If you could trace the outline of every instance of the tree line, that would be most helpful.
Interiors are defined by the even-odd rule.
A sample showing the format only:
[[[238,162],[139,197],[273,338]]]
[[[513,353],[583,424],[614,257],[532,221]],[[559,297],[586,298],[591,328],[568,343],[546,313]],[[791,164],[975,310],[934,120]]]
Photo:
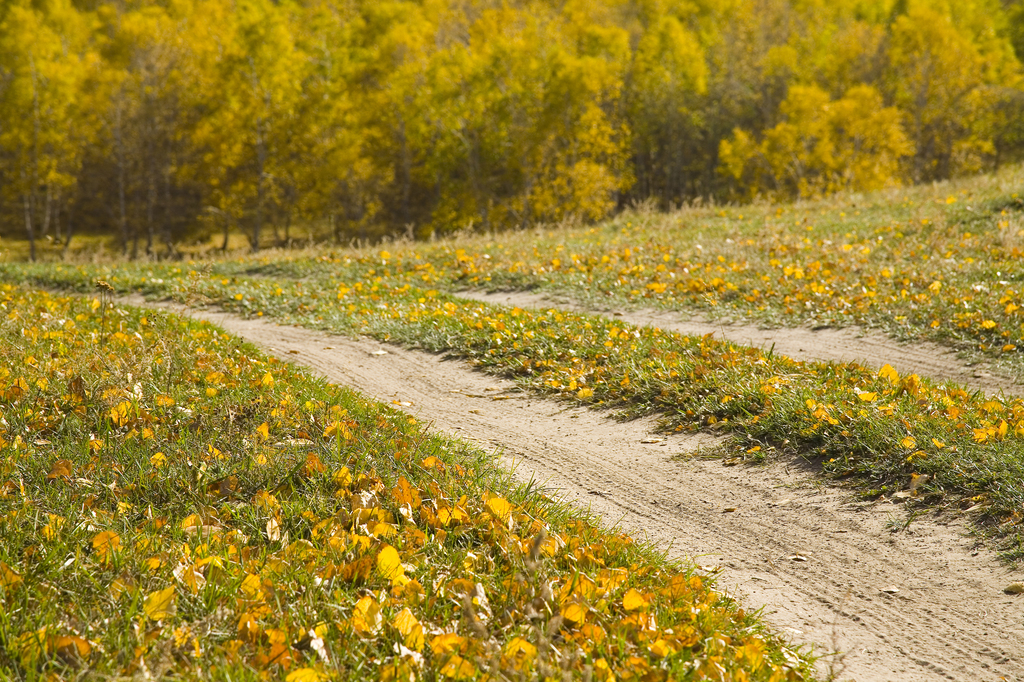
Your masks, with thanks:
[[[289,242],[296,225],[342,241],[401,233],[421,238],[456,229],[505,229],[568,219],[597,220],[631,201],[652,199],[665,208],[691,200],[810,196],[935,180],[985,170],[1019,158],[1024,150],[1024,90],[1018,54],[1024,54],[1024,4],[984,0],[129,0],[0,0],[0,234],[30,239],[65,243],[82,232],[115,235],[125,256],[174,254],[177,243],[196,234],[244,232],[253,246]]]

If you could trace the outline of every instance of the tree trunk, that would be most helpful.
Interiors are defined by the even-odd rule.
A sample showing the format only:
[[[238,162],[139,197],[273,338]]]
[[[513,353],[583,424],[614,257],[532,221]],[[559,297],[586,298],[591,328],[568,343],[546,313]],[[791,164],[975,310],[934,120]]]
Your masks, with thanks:
[[[29,241],[30,251],[30,261],[36,262],[36,252],[32,201],[30,195],[27,193],[23,195],[24,211],[26,234]]]
[[[173,242],[172,225],[171,219],[172,213],[170,171],[165,169],[164,176],[164,205],[163,236],[167,250],[168,257],[173,256],[175,251]]]
[[[74,201],[70,201],[68,206],[67,229],[66,239],[63,246],[62,253],[62,258],[66,258],[74,231],[73,215],[74,205]]]
[[[404,119],[400,117],[399,122],[399,138],[401,149],[401,175],[402,179],[401,214],[401,224],[404,226],[410,223],[411,170],[411,156],[408,144]]]
[[[156,184],[151,173],[149,177],[147,204],[147,239],[145,247],[145,251],[148,256],[151,256],[155,230],[154,217],[154,213],[157,193]]]
[[[262,133],[262,124],[258,124],[259,130],[257,140],[257,192],[255,212],[255,216],[251,249],[255,254],[259,249],[263,215],[264,177],[266,157],[266,151]]]
[[[58,190],[55,199],[55,207],[53,216],[54,222],[54,239],[56,244],[60,244],[63,240],[60,219],[61,193],[59,189]]]
[[[121,125],[121,106],[119,101],[115,110],[115,125],[114,129],[118,176],[119,226],[122,250],[122,255],[127,255],[129,238],[127,225],[126,202],[125,190],[126,180],[125,158]]]
[[[43,221],[41,228],[41,236],[44,238],[48,237],[51,219],[52,190],[49,182],[46,186]]]

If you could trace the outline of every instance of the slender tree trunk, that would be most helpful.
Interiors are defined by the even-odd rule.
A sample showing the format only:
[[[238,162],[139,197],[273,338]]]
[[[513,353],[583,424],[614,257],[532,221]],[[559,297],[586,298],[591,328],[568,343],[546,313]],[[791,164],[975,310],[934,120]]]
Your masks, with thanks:
[[[54,227],[55,231],[54,235],[55,243],[60,244],[63,240],[60,219],[61,195],[59,188],[58,188],[55,199],[55,206],[53,218],[54,218]]]
[[[145,247],[145,251],[148,256],[152,256],[152,250],[155,230],[154,215],[157,194],[156,183],[151,172],[150,172],[148,186],[147,209],[147,239]]]
[[[401,215],[401,224],[404,226],[410,223],[411,170],[411,156],[408,143],[404,118],[399,118],[399,140],[401,148],[401,172],[402,180]]]
[[[168,257],[173,256],[175,251],[173,242],[172,225],[172,209],[171,192],[170,171],[165,168],[164,177],[164,204],[163,237],[167,250]]]
[[[121,124],[121,104],[119,101],[115,109],[115,125],[114,129],[116,154],[118,169],[119,226],[122,249],[122,255],[127,255],[129,238],[128,233],[126,207],[126,169],[126,165]]]
[[[266,150],[263,138],[262,122],[258,123],[257,146],[257,192],[253,233],[251,248],[252,252],[258,252],[260,244],[260,235],[262,226],[263,214],[264,183],[264,179],[266,156]]]
[[[62,258],[66,258],[74,231],[73,213],[74,207],[74,202],[70,201],[68,206],[67,229],[66,239],[63,246],[62,253]]]
[[[44,203],[44,212],[41,230],[41,237],[45,238],[48,237],[51,220],[52,188],[48,182],[46,189]]]
[[[229,243],[230,219],[229,215],[225,211],[223,214],[224,221],[223,225],[224,229],[223,236],[223,240],[221,250],[226,253]]]
[[[36,262],[36,251],[32,201],[30,196],[27,192],[23,197],[26,234],[29,241],[30,251],[30,261]]]

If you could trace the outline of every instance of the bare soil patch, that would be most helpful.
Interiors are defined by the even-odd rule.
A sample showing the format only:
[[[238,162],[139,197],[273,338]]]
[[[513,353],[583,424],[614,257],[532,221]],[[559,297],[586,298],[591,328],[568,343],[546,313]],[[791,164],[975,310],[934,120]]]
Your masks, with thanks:
[[[901,533],[891,533],[886,524],[906,517],[899,503],[857,501],[849,491],[825,485],[799,460],[752,468],[724,466],[722,462],[693,456],[715,445],[715,437],[706,434],[674,436],[655,434],[653,420],[618,423],[595,411],[565,406],[516,391],[515,384],[474,371],[466,364],[429,353],[207,311],[190,314],[214,322],[285,360],[306,366],[331,381],[351,386],[371,397],[394,404],[443,430],[497,451],[522,480],[535,480],[549,492],[590,509],[608,523],[717,573],[721,585],[750,608],[764,608],[767,619],[794,642],[812,644],[820,654],[840,650],[846,657],[826,656],[819,665],[825,678],[833,662],[841,680],[914,682],[930,680],[1024,680],[1024,595],[1009,596],[1001,590],[1022,575],[1000,564],[988,550],[975,546],[961,523],[939,517],[917,518]]]
[[[799,360],[811,361],[856,362],[875,369],[889,363],[902,374],[914,373],[937,380],[949,380],[991,394],[1002,392],[1009,395],[1024,393],[1024,387],[999,373],[985,363],[969,365],[962,361],[952,349],[929,342],[903,344],[882,333],[850,328],[846,329],[794,327],[767,329],[748,324],[722,324],[694,318],[687,319],[679,312],[647,309],[636,311],[594,310],[562,296],[517,291],[497,292],[470,290],[458,292],[458,296],[483,302],[527,308],[553,308],[615,317],[633,324],[651,326],[690,335],[714,334],[716,338],[764,349]]]

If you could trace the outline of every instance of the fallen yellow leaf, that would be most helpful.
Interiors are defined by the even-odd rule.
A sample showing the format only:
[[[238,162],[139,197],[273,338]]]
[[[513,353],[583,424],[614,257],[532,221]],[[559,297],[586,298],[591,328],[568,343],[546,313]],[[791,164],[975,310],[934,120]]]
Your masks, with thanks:
[[[161,620],[174,615],[175,611],[175,589],[173,585],[165,589],[153,592],[148,595],[144,602],[144,611],[148,618],[152,620]]]
[[[286,682],[319,682],[328,678],[327,676],[313,668],[305,667],[294,670],[285,677]]]
[[[93,537],[92,545],[100,560],[105,563],[109,561],[120,546],[120,537],[116,532],[110,531],[103,531]]]
[[[351,620],[352,627],[361,635],[366,635],[375,634],[381,628],[381,622],[380,607],[377,601],[371,596],[365,596],[356,603]]]
[[[643,609],[647,608],[647,602],[643,596],[635,589],[631,588],[623,597],[623,606],[626,611],[631,611]]]
[[[512,505],[506,500],[500,497],[491,497],[486,503],[487,508],[496,516],[504,521],[508,521],[510,517],[512,509]]]
[[[381,576],[388,580],[394,580],[404,576],[404,570],[402,566],[401,558],[396,549],[389,545],[385,545],[379,553],[377,557],[377,569]]]
[[[567,620],[575,624],[578,624],[584,621],[587,613],[587,608],[579,603],[571,603],[564,608],[561,615]]]

